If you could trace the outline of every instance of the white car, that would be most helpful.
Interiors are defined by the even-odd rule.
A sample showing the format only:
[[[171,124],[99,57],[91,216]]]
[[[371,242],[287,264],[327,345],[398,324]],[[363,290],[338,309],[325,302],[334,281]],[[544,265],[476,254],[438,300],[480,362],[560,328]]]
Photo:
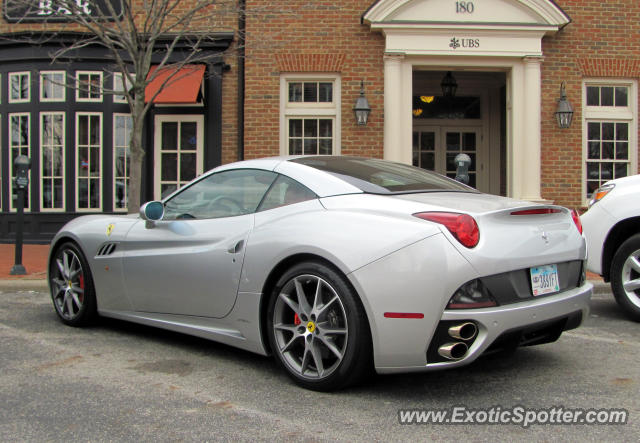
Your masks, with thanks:
[[[588,258],[587,269],[602,276],[606,282],[610,281],[613,293],[618,303],[633,320],[640,321],[640,174],[607,182],[594,193],[587,212],[582,215],[581,219],[588,246]]]

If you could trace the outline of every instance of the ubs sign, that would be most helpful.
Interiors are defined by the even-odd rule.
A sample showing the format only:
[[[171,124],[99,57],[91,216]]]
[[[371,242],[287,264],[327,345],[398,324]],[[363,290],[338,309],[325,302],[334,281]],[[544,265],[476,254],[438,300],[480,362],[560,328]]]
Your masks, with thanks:
[[[71,21],[70,16],[74,14],[80,14],[104,20],[113,20],[121,16],[122,8],[122,4],[120,0],[4,0],[4,16],[7,21],[11,23],[24,22],[60,22]],[[115,16],[110,13],[109,3],[115,13]]]

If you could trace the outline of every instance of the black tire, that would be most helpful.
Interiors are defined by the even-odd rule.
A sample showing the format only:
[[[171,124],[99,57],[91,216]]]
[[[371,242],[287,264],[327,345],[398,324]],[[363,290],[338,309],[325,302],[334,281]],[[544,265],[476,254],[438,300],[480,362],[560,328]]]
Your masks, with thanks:
[[[49,286],[54,307],[61,321],[69,326],[84,326],[92,323],[97,316],[97,306],[93,281],[89,266],[83,253],[75,243],[67,242],[58,247],[49,264]]]
[[[342,274],[327,265],[317,262],[303,262],[292,267],[280,277],[270,297],[267,313],[267,331],[271,349],[277,362],[297,384],[305,388],[318,391],[330,391],[346,387],[360,381],[372,370],[372,353],[371,336],[365,311],[355,292]],[[300,289],[308,303],[305,309],[298,296]]]
[[[628,239],[619,247],[614,256],[611,267],[611,284],[613,293],[618,304],[633,321],[640,321],[640,288],[634,289],[625,289],[624,285],[632,280],[640,280],[640,234],[636,234]]]

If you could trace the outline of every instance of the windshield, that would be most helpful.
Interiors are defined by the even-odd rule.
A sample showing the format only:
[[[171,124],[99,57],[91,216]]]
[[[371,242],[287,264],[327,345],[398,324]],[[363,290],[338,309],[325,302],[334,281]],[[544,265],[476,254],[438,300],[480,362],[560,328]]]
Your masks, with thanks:
[[[439,191],[477,192],[475,189],[436,173],[412,166],[376,159],[370,159],[351,157],[314,156],[295,158],[290,161],[318,169],[329,173],[355,186],[364,192],[382,194]]]

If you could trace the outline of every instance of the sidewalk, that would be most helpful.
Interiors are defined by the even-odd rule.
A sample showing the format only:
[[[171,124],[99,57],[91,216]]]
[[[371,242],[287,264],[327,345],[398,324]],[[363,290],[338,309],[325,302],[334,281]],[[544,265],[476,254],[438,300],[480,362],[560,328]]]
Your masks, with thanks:
[[[47,273],[47,262],[49,250],[49,244],[42,245],[24,244],[22,252],[22,263],[27,273],[26,275],[10,275],[10,271],[14,265],[15,261],[15,244],[0,244],[0,290],[21,289],[46,289],[47,285],[46,281]]]
[[[14,244],[0,244],[0,290],[41,289],[47,289],[47,264],[49,249],[49,245],[37,245],[27,244],[23,245],[22,259],[22,263],[26,270],[27,274],[19,276],[8,274],[15,263],[15,249]],[[595,274],[588,273],[587,277],[590,282],[594,284],[594,293],[609,293],[610,289],[609,284],[603,282],[602,278]]]

